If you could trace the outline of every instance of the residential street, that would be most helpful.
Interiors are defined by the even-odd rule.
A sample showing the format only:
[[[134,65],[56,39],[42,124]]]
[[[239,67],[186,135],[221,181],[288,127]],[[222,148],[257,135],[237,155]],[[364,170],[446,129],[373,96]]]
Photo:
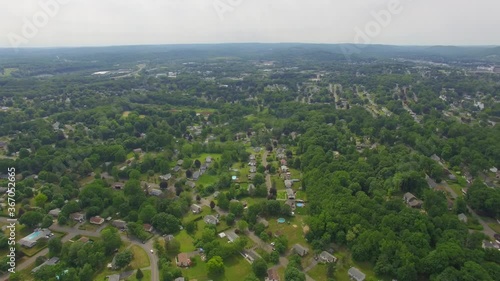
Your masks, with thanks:
[[[494,234],[496,234],[496,232],[479,216],[478,216],[476,212],[468,206],[467,206],[469,213],[475,218],[476,218],[483,227],[483,233],[484,233],[493,239],[494,239]],[[439,185],[443,186],[446,190],[446,191],[450,193],[452,198],[455,200],[458,196],[454,190],[448,185],[446,181],[442,181]],[[438,185],[434,180],[429,177],[427,177],[427,181],[431,187],[435,187]]]
[[[142,248],[148,255],[150,262],[151,266],[151,270],[152,280],[160,280],[156,254],[152,254],[150,251],[153,247],[153,239],[148,240],[145,245],[141,243],[143,242],[132,239],[124,235],[121,235],[122,240],[129,242]],[[100,227],[97,232],[87,231],[78,229],[78,224],[73,227],[65,226],[60,226],[54,223],[49,229],[53,231],[60,232],[64,232],[68,234],[61,239],[63,243],[69,241],[74,237],[78,235],[93,237],[99,237],[99,233],[105,226]],[[24,269],[28,267],[35,262],[36,258],[40,256],[48,255],[48,248],[44,249],[35,255],[25,260],[21,263],[16,265],[16,270],[19,271]],[[8,276],[9,275],[5,274],[0,277],[0,281],[8,280]],[[0,217],[0,222],[7,222],[7,218],[3,217]]]

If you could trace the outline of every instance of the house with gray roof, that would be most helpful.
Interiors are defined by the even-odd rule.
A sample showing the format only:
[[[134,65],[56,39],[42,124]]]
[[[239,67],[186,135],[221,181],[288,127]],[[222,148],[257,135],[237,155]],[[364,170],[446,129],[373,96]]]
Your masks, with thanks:
[[[169,173],[170,174],[163,175],[159,177],[161,179],[159,180],[166,181],[167,181],[171,179],[172,177],[173,176]]]
[[[319,258],[322,262],[327,263],[332,263],[337,261],[337,258],[328,252],[327,251],[323,251],[319,256]]]
[[[285,180],[284,183],[286,188],[290,189],[290,187],[291,189],[293,185],[293,181],[291,180]]]
[[[59,258],[57,257],[53,257],[48,260],[44,262],[38,266],[32,269],[31,273],[35,273],[43,267],[46,266],[50,266],[55,265],[59,262]]]
[[[211,224],[215,225],[219,223],[219,221],[215,216],[211,215],[206,215],[204,218],[204,222],[207,224]]]
[[[195,182],[196,181],[199,179],[200,175],[200,171],[197,171],[193,173],[192,178]]]
[[[462,222],[467,223],[467,216],[464,214],[462,213],[458,215],[458,219]]]
[[[295,199],[295,195],[292,189],[286,189],[286,191],[288,199],[293,199],[291,200]]]
[[[293,247],[294,252],[298,254],[298,255],[302,257],[308,254],[308,249],[299,244],[295,244]]]
[[[226,236],[230,242],[234,242],[235,240],[239,238],[239,236],[233,231],[228,231],[224,233],[226,234]]]
[[[61,211],[59,208],[54,209],[50,210],[48,214],[54,217],[58,217]]]
[[[159,189],[152,189],[149,191],[149,195],[152,196],[157,196],[157,197],[162,195],[164,193]]]
[[[408,192],[404,194],[403,199],[406,203],[409,206],[413,208],[419,208],[422,206],[423,202],[416,197],[411,193]]]
[[[367,276],[358,269],[354,267],[352,267],[348,270],[348,274],[351,280],[356,281],[364,281],[366,277]]]
[[[174,170],[172,171],[176,173],[180,171],[181,167],[180,166],[176,166],[171,170]]]

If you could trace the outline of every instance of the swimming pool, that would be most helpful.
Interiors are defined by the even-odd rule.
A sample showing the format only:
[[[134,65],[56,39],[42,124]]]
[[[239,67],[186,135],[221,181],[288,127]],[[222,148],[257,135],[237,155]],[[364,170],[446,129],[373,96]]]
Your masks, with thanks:
[[[276,221],[281,224],[281,223],[285,223],[286,220],[284,218],[280,218]]]
[[[42,231],[36,231],[38,232],[34,232],[27,236],[26,239],[31,240],[36,240],[36,238],[38,238],[41,234],[42,236]]]
[[[304,207],[305,206],[304,203],[296,203],[296,206],[299,207]]]

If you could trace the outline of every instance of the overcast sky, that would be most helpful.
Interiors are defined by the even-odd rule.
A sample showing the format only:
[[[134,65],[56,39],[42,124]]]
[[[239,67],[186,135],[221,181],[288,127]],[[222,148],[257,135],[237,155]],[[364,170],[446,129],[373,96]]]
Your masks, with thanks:
[[[500,45],[500,1],[496,0],[331,0],[0,0],[0,47],[77,46],[198,43],[256,42],[351,43],[366,43],[412,45]],[[41,3],[52,3],[52,8],[43,8]],[[30,29],[34,24],[37,30]],[[378,17],[373,14],[384,15]]]

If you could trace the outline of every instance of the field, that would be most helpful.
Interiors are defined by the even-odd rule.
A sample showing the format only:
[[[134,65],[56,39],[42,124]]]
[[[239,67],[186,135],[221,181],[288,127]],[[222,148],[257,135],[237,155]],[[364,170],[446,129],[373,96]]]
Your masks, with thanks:
[[[212,276],[208,277],[208,272],[207,267],[205,262],[202,262],[199,256],[195,257],[196,265],[191,268],[182,270],[184,276],[189,278],[189,280],[193,279],[197,279],[199,281],[213,280],[216,281],[229,281],[240,280],[244,277],[250,275],[251,271],[252,271],[250,263],[245,260],[242,256],[239,255],[227,261],[224,261],[225,267],[225,271],[224,275],[220,276]]]
[[[132,269],[144,268],[150,266],[150,263],[149,258],[146,252],[140,247],[136,245],[132,245],[130,249],[132,252],[134,256],[134,258],[131,264]]]
[[[326,272],[327,274],[327,266],[324,264],[319,264],[314,267],[314,268],[307,272],[308,275],[312,278],[317,281],[327,281]],[[337,280],[342,280],[339,278],[337,278]]]
[[[185,230],[183,230],[178,233],[180,234],[175,235],[175,239],[180,242],[181,247],[180,248],[180,252],[191,252],[197,249],[193,246],[194,240]]]

